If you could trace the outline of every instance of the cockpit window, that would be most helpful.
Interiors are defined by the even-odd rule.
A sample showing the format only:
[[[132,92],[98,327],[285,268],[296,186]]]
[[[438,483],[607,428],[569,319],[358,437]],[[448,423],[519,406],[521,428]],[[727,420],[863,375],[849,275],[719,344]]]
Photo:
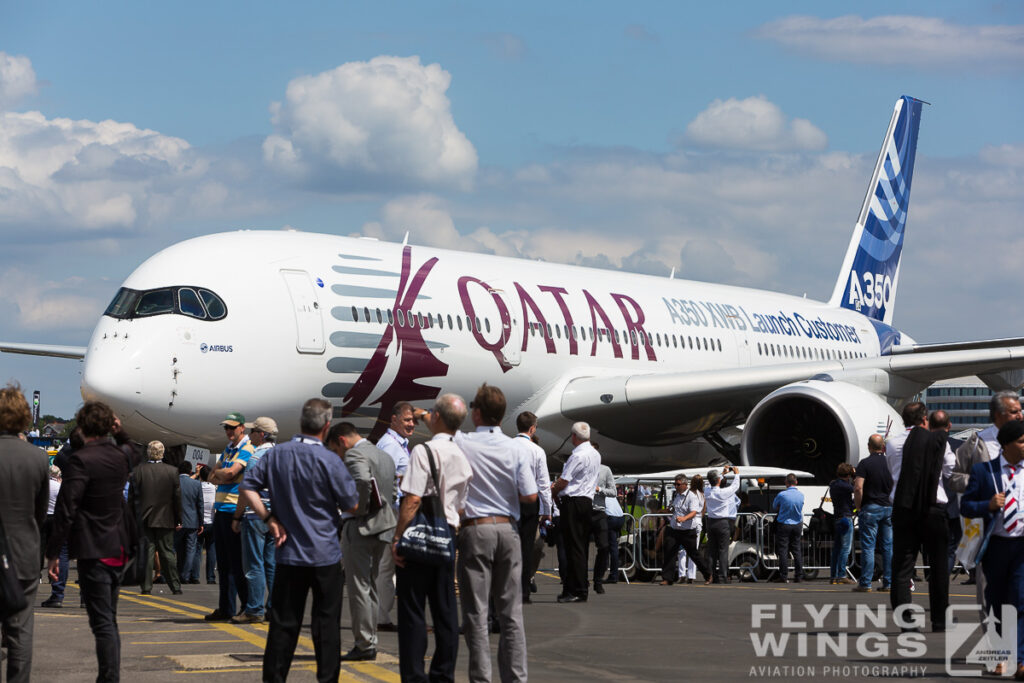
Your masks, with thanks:
[[[199,298],[194,289],[188,288],[180,288],[178,292],[179,306],[182,313],[189,316],[201,319],[206,317],[206,312]]]
[[[135,308],[135,317],[145,317],[170,313],[174,313],[174,293],[172,289],[161,289],[147,292],[141,295],[138,303]]]
[[[169,314],[178,314],[201,320],[217,320],[226,316],[227,310],[225,305],[218,295],[209,290],[190,287],[168,287],[157,289],[140,291],[121,287],[104,314],[117,319],[130,319]]]

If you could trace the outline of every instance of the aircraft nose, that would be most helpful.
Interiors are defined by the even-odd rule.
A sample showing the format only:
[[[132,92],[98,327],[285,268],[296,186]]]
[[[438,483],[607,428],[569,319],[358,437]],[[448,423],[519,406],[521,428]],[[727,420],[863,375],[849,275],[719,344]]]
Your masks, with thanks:
[[[141,380],[141,368],[127,358],[119,358],[115,355],[100,352],[86,355],[82,376],[81,391],[84,400],[95,400],[104,402],[118,414],[123,416],[132,411],[131,405],[138,401],[142,393]]]

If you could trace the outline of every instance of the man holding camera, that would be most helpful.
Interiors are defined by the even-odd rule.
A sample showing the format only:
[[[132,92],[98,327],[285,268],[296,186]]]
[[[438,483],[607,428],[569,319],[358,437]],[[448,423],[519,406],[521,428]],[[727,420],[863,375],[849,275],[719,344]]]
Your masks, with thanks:
[[[720,474],[717,470],[709,470],[707,474],[708,485],[705,489],[706,512],[709,520],[707,532],[709,541],[708,550],[708,563],[711,567],[713,576],[706,579],[706,583],[728,583],[729,553],[729,544],[731,536],[732,500],[739,489],[740,481],[738,470],[735,466],[726,465]],[[731,484],[720,486],[723,475],[734,474]]]

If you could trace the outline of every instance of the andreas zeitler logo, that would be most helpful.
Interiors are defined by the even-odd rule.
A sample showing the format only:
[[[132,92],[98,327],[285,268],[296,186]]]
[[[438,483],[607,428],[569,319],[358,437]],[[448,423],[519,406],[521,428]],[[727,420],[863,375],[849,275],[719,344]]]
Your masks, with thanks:
[[[887,605],[805,604],[752,604],[750,640],[755,656],[766,661],[750,666],[749,676],[784,678],[921,677],[929,674],[924,659],[928,654],[928,644],[925,633],[927,622],[924,608],[914,604],[903,605],[893,611]],[[1016,670],[1016,609],[1003,605],[1001,613],[989,615],[982,623],[977,605],[954,605],[947,608],[946,623],[950,625],[943,641],[946,673],[951,676],[979,676],[983,667],[991,671],[998,662],[1004,662],[1004,670],[1011,676]],[[890,662],[865,663],[879,658]]]

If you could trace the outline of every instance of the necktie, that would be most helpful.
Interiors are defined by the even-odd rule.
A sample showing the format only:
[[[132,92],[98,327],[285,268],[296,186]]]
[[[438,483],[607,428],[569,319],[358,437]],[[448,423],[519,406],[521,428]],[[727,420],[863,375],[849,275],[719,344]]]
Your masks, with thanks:
[[[1003,523],[1004,529],[1008,532],[1013,531],[1019,522],[1019,506],[1017,498],[1016,486],[1014,484],[1014,477],[1017,469],[1014,465],[1009,465],[1010,472],[1009,479],[1006,490],[1006,499],[1003,508]]]

